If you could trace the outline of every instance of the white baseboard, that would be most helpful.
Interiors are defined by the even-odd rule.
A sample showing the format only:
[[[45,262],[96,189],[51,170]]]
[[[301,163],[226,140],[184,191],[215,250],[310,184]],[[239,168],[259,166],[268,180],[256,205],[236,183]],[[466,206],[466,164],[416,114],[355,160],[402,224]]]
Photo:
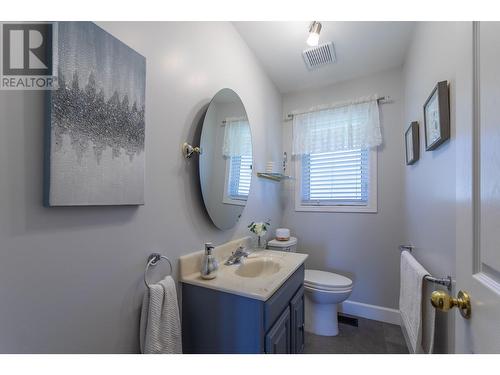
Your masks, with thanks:
[[[347,314],[360,317],[379,321],[399,325],[401,325],[401,318],[399,310],[388,308],[385,307],[347,300],[339,305],[339,311]]]

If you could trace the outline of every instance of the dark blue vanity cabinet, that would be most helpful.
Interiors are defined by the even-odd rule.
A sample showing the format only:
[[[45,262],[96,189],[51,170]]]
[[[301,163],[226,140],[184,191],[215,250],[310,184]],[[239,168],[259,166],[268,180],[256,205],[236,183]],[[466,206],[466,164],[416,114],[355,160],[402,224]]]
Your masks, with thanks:
[[[301,353],[304,346],[304,294],[303,290],[304,268],[302,264],[289,278],[267,301],[263,301],[194,285],[182,283],[182,319],[183,353],[263,353],[276,354]]]
[[[292,330],[291,331],[291,349],[292,353],[302,353],[304,348],[304,328],[305,324],[304,305],[304,290],[302,286],[294,296],[290,302],[290,312],[291,318],[290,318]]]

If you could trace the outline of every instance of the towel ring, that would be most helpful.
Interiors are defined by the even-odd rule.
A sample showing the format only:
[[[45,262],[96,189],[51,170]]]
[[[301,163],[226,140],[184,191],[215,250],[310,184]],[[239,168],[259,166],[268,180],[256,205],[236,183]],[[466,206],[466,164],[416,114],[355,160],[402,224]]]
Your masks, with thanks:
[[[150,266],[154,266],[157,265],[160,260],[165,260],[169,263],[170,271],[169,275],[171,275],[173,271],[173,267],[171,262],[169,258],[165,256],[158,253],[152,253],[148,258],[147,264],[144,273],[144,282],[147,288],[149,285],[147,281],[147,273],[149,269]]]

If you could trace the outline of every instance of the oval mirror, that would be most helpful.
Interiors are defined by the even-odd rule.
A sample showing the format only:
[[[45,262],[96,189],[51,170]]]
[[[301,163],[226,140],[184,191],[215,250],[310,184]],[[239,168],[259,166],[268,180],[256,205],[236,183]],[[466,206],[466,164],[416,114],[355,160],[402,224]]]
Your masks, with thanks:
[[[201,187],[204,203],[207,211],[216,227],[222,230],[230,229],[236,224],[245,207],[250,191],[252,176],[252,143],[250,127],[245,108],[240,98],[233,90],[225,88],[219,91],[212,99],[205,115],[201,135],[200,146],[202,151],[199,158],[199,170]]]

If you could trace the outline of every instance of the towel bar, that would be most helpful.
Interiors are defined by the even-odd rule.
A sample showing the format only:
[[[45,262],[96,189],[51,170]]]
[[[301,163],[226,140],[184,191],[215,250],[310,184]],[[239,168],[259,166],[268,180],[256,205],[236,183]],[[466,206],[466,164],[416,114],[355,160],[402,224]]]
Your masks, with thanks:
[[[426,281],[427,281],[447,287],[447,288],[450,292],[452,288],[452,280],[451,276],[447,276],[446,278],[438,278],[428,275],[424,277]],[[399,248],[402,251],[409,251],[411,254],[415,247],[416,246],[410,245],[400,245]]]
[[[415,248],[415,246],[411,245],[400,245],[399,248],[401,251],[405,251],[405,250],[410,252],[411,253]]]
[[[447,276],[446,278],[436,278],[432,276],[428,275],[424,277],[425,279],[426,280],[433,283],[441,285],[446,286],[449,291],[451,291],[452,287],[452,280],[451,276]]]

